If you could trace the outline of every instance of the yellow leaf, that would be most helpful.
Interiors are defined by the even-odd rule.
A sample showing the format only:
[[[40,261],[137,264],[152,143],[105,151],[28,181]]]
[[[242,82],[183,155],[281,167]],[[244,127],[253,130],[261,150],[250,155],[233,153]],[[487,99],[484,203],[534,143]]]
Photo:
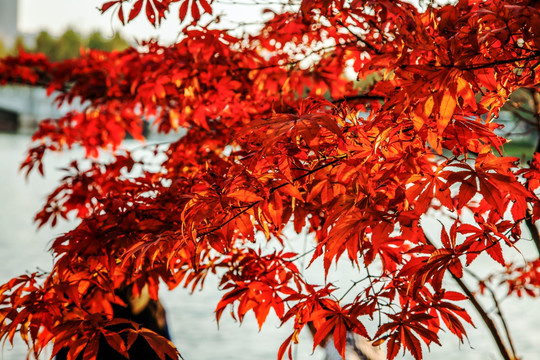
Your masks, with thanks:
[[[452,118],[456,105],[456,99],[451,95],[449,91],[446,91],[443,96],[440,105],[439,116],[438,127],[439,135],[443,132]]]
[[[179,120],[180,116],[179,112],[173,109],[171,109],[169,113],[169,115],[171,126],[173,129],[177,130],[179,126]]]
[[[440,155],[442,155],[441,135],[436,133],[432,131],[430,131],[429,133],[428,131],[427,139],[432,148]]]
[[[432,96],[431,96],[425,101],[424,108],[426,118],[430,118],[429,117],[432,113],[434,104],[434,100]]]
[[[411,116],[411,119],[413,123],[414,127],[415,130],[417,131],[421,129],[424,124],[424,119],[420,116],[413,112]]]

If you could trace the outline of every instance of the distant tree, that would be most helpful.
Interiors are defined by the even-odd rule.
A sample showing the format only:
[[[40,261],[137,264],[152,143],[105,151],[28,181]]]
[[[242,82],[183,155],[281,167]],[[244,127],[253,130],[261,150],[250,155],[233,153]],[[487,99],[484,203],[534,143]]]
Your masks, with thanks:
[[[125,50],[130,46],[128,42],[124,39],[121,36],[117,31],[112,38],[106,38],[98,31],[93,31],[88,37],[86,41],[86,47],[90,49],[107,51],[109,52],[115,50]]]
[[[7,50],[4,42],[3,39],[0,38],[0,57],[5,57],[3,56],[7,55]]]
[[[58,58],[58,47],[57,40],[50,35],[47,31],[41,31],[38,35],[36,39],[35,46],[33,52],[46,54],[50,58]]]
[[[504,105],[503,110],[508,111],[512,114],[515,121],[514,128],[503,129],[509,134],[513,134],[515,128],[526,129],[517,135],[528,135],[530,140],[536,141],[532,144],[530,144],[536,148],[535,152],[540,151],[540,138],[537,136],[533,136],[540,134],[540,99],[536,91],[531,88],[521,88],[514,92],[508,102]],[[530,157],[531,154],[526,154]]]
[[[94,31],[87,37],[82,37],[79,33],[72,29],[68,29],[65,33],[58,38],[53,37],[46,31],[41,31],[36,38],[35,46],[29,51],[33,53],[44,53],[50,60],[58,61],[80,57],[80,48],[86,48],[94,50],[100,50],[109,52],[115,50],[125,50],[131,45],[117,33],[112,37],[108,38],[104,37],[99,31]],[[29,50],[24,47],[27,51]]]
[[[104,50],[108,50],[109,44],[99,31],[95,31],[91,33],[87,39],[87,46],[89,49]]]
[[[81,47],[83,47],[83,39],[79,33],[72,29],[68,29],[57,41],[57,58],[53,60],[62,60],[79,57]]]
[[[121,36],[117,31],[112,38],[107,43],[108,47],[107,51],[117,50],[121,51],[126,49],[130,47],[130,44],[123,38]]]
[[[24,38],[23,37],[19,35],[20,36],[17,36],[13,45],[9,51],[8,52],[8,53],[13,54],[18,54],[21,48],[22,49],[25,51],[29,51],[29,49],[25,42]]]

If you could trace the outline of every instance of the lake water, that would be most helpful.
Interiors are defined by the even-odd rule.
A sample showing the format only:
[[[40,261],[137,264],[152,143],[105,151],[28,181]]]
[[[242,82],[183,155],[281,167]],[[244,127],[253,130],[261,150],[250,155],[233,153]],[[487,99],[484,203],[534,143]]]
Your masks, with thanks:
[[[71,227],[64,223],[52,229],[44,228],[37,231],[31,219],[43,203],[46,196],[55,186],[61,174],[57,169],[68,163],[70,157],[81,156],[81,152],[48,157],[46,164],[46,178],[42,178],[34,174],[27,181],[18,169],[30,140],[28,136],[0,134],[0,229],[0,283],[28,271],[34,271],[38,268],[50,269],[52,262],[47,250],[50,241]],[[224,314],[218,330],[213,311],[220,297],[215,279],[208,278],[203,291],[192,294],[183,289],[161,292],[161,298],[167,310],[173,340],[186,360],[275,360],[280,343],[290,334],[290,326],[278,327],[279,323],[275,317],[270,319],[260,332],[253,316],[248,315],[242,325],[235,322]],[[540,360],[540,301],[510,298],[503,301],[502,306],[509,323],[518,353],[522,360]],[[431,350],[424,353],[424,359],[473,360],[491,360],[500,358],[485,327],[474,311],[469,311],[478,328],[468,327],[470,344],[460,344],[456,337],[446,333],[440,335],[444,347],[433,346]],[[312,343],[309,335],[304,333],[300,343],[294,352],[296,360],[319,360],[325,358],[321,350],[312,351]],[[6,344],[0,359],[9,360],[20,360],[26,357],[26,348],[18,341],[13,348]],[[480,263],[480,271],[487,271],[495,264],[488,259]],[[536,251],[526,243],[523,252]],[[348,269],[334,276],[350,275]],[[319,270],[315,268],[310,271],[315,273]],[[405,355],[404,360],[413,358]]]

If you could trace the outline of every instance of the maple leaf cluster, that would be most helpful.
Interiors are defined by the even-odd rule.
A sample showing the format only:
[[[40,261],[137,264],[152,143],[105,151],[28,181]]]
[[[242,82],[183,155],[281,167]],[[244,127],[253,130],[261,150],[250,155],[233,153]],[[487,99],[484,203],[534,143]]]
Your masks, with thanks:
[[[503,156],[506,139],[496,134],[498,112],[515,90],[525,87],[538,90],[540,55],[540,6],[536,1],[468,0],[421,11],[406,2],[385,0],[305,0],[296,8],[277,12],[254,34],[237,35],[202,21],[212,16],[212,0],[116,0],[103,3],[102,12],[114,11],[123,23],[142,15],[157,26],[177,2],[181,21],[191,15],[193,22],[183,26],[179,42],[166,47],[151,41],[121,52],[83,51],[80,58],[51,64],[43,55],[22,54],[0,60],[0,83],[44,86],[60,105],[79,99],[85,108],[40,123],[22,170],[43,172],[45,155],[77,146],[85,148],[87,160],[71,162],[61,183],[35,218],[40,227],[72,214],[81,220],[75,229],[55,239],[51,247],[55,260],[51,273],[25,275],[0,286],[0,337],[12,341],[17,332],[37,357],[48,343],[54,343],[53,357],[61,348],[70,348],[70,358],[96,359],[101,336],[123,356],[138,336],[144,337],[161,358],[179,356],[173,344],[136,324],[118,333],[112,305],[124,305],[114,291],[129,286],[136,297],[145,286],[156,300],[159,284],[197,288],[209,276],[217,276],[225,293],[215,309],[218,320],[228,307],[239,320],[252,311],[261,327],[270,311],[295,328],[277,352],[282,359],[309,322],[315,327],[314,347],[332,333],[335,346],[344,357],[347,331],[387,344],[387,358],[394,359],[402,347],[421,360],[423,344],[439,343],[438,333],[445,327],[463,341],[466,336],[464,324],[473,322],[461,303],[470,295],[446,289],[444,277],[464,277],[464,268],[486,253],[505,269],[509,291],[538,295],[538,260],[524,267],[507,265],[503,248],[519,249],[522,223],[539,220],[540,160],[536,154],[530,167],[522,167],[516,158]],[[127,134],[142,141],[144,121],[150,121],[155,132],[184,131],[175,142],[126,151],[119,147]],[[358,271],[359,280],[348,290],[324,281],[333,264],[349,260]],[[452,225],[442,227],[439,243],[426,234],[422,219],[435,211],[448,215]],[[320,283],[309,282],[297,260],[306,257],[324,262]],[[310,233],[314,250],[303,254],[292,251],[289,245],[304,241],[290,234]],[[366,89],[356,86],[351,73],[358,79],[377,78]],[[370,335],[363,324],[380,317],[376,332]],[[106,151],[113,155],[106,160],[98,156]],[[150,150],[151,158],[139,155]]]

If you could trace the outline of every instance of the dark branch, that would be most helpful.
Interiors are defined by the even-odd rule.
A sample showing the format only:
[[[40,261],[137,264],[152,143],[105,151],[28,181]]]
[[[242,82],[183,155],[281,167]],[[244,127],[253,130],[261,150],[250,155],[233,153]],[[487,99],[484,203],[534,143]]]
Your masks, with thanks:
[[[462,280],[450,271],[450,273],[458,285],[466,295],[479,314],[483,321],[486,325],[492,336],[504,360],[513,360],[509,354],[508,350],[502,340],[501,336],[498,331],[493,321],[476,298],[472,292]],[[432,241],[426,236],[425,238],[428,245],[435,246]]]
[[[383,101],[387,99],[387,97],[375,95],[371,95],[365,94],[367,95],[358,95],[346,96],[342,98],[338,99],[332,101],[332,103],[337,104],[344,102],[349,102],[359,100],[379,100]]]

